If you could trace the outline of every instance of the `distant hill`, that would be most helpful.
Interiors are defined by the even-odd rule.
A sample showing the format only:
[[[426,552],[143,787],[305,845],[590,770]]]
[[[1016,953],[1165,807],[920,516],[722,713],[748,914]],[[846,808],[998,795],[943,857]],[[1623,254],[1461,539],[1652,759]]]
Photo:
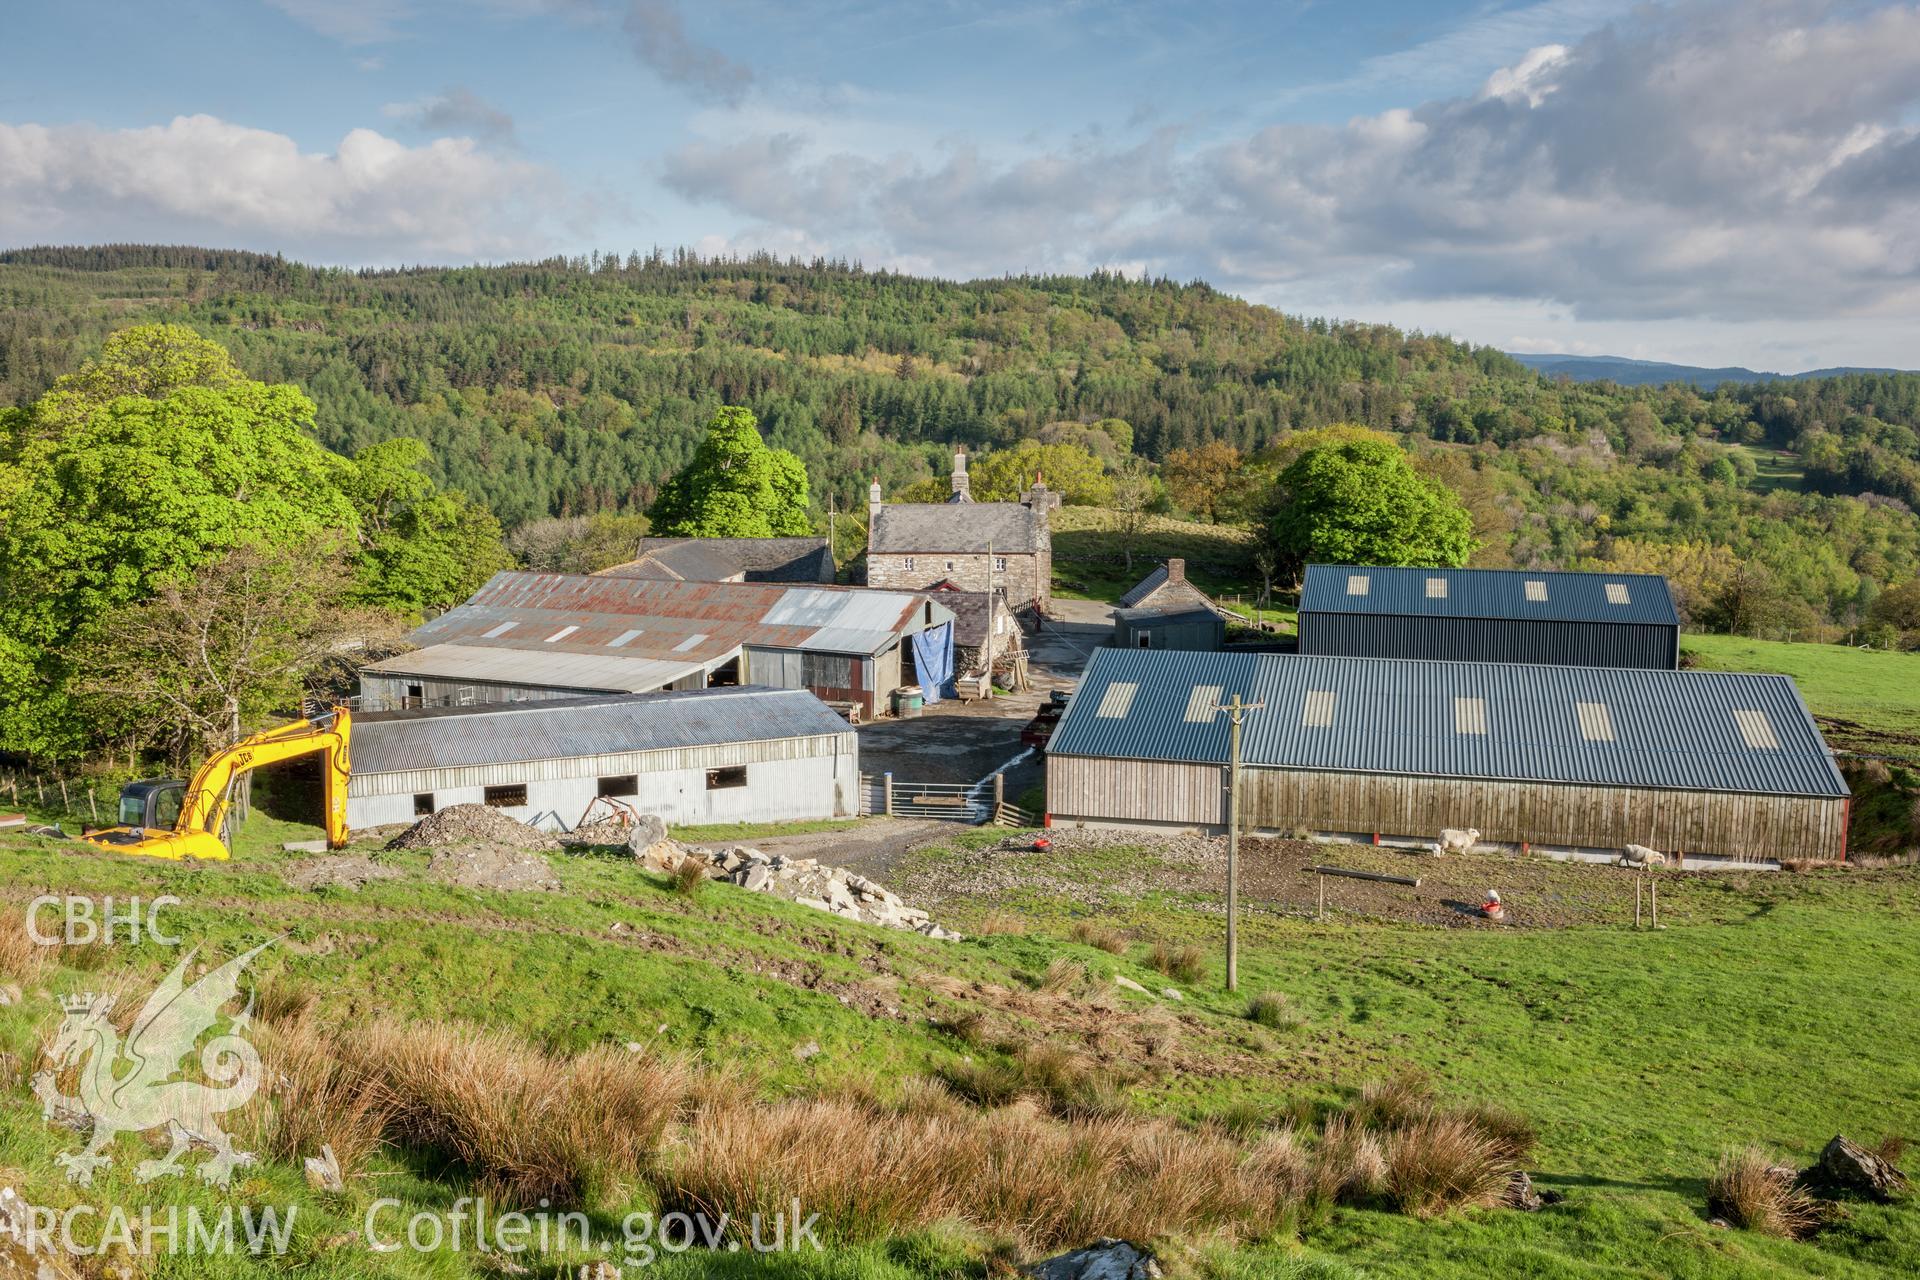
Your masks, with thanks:
[[[1892,373],[1900,370],[1863,367],[1834,367],[1789,374],[1756,371],[1743,367],[1708,368],[1619,357],[1508,353],[1514,360],[1549,377],[1563,375],[1576,382],[1610,381],[1623,386],[1662,385],[1677,382],[1688,383],[1704,390],[1712,390],[1721,383],[1752,383],[1783,380],[1794,381],[1859,373]]]

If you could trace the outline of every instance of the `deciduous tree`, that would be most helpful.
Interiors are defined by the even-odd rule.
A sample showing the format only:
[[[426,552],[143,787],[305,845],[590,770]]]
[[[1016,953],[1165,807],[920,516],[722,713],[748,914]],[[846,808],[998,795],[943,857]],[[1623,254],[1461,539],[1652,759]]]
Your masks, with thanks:
[[[1132,571],[1132,554],[1149,517],[1149,511],[1157,493],[1154,480],[1145,463],[1136,458],[1128,461],[1113,478],[1110,505],[1116,516],[1116,530],[1119,534],[1127,571]]]
[[[810,531],[808,481],[803,463],[789,451],[768,449],[760,435],[755,417],[748,409],[730,406],[721,409],[711,422],[706,437],[689,466],[665,482],[649,515],[656,533],[666,536],[713,537],[757,537],[803,535]]]
[[[1170,497],[1181,508],[1211,523],[1242,511],[1250,490],[1245,471],[1245,458],[1239,449],[1223,441],[1214,440],[1192,448],[1171,450],[1162,464],[1162,477]]]
[[[1008,502],[1020,500],[1038,476],[1068,504],[1098,506],[1109,505],[1113,488],[1099,459],[1082,445],[1067,442],[1045,443],[1035,440],[1023,440],[1010,449],[999,449],[979,456],[970,463],[971,494],[978,501]]]
[[[82,672],[75,689],[93,706],[108,705],[122,722],[137,718],[152,728],[148,741],[167,747],[175,763],[185,766],[237,740],[247,728],[273,713],[299,706],[302,679],[346,637],[365,630],[365,620],[348,606],[354,577],[343,547],[323,538],[271,547],[242,544],[196,570],[167,575],[148,599],[112,612],[84,648]]]
[[[1290,569],[1309,562],[1389,565],[1462,566],[1475,549],[1471,520],[1455,496],[1443,486],[1418,474],[1398,447],[1381,441],[1358,440],[1314,448],[1303,454],[1278,477],[1279,503],[1272,527],[1275,545],[1288,559]]]

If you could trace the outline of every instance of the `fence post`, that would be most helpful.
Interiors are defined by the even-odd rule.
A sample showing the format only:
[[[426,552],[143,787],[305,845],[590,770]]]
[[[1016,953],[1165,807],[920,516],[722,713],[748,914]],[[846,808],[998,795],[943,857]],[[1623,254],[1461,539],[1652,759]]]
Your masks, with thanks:
[[[997,772],[993,778],[993,802],[994,812],[996,817],[1001,807],[1005,804],[1005,775]]]
[[[886,816],[894,816],[893,781],[893,774],[890,770],[882,774],[883,811]]]

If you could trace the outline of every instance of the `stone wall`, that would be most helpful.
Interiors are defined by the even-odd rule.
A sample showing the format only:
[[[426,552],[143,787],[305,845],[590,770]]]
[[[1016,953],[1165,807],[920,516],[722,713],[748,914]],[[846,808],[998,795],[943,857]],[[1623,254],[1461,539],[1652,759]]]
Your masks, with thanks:
[[[967,591],[987,591],[992,586],[1004,590],[1009,604],[1016,610],[1027,604],[1045,605],[1050,593],[1051,552],[1018,554],[990,557],[985,554],[949,553],[877,554],[867,554],[867,583],[872,588],[922,591],[946,580]],[[992,570],[993,559],[1004,558],[1006,570]]]

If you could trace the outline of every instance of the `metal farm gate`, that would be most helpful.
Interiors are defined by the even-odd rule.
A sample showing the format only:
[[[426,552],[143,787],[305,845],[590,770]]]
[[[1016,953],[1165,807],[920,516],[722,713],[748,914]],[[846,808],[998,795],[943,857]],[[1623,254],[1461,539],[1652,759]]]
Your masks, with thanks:
[[[862,816],[883,815],[923,819],[939,819],[981,824],[994,817],[994,799],[991,787],[984,783],[923,783],[898,780],[890,774],[862,774],[860,791]]]

